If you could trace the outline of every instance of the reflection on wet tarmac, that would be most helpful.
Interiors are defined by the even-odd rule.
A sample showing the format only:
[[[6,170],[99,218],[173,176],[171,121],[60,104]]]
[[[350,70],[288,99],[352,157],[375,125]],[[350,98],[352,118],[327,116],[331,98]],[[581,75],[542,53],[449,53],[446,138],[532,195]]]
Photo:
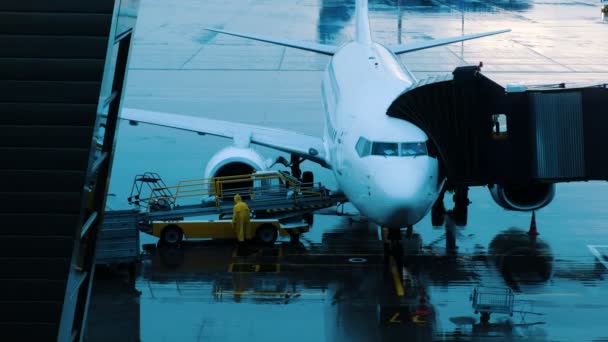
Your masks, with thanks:
[[[446,241],[446,234],[425,244],[419,233],[401,236],[404,255],[400,263],[386,262],[376,230],[363,220],[326,231],[315,241],[307,240],[303,243],[280,242],[271,247],[250,243],[245,256],[237,256],[235,243],[228,241],[183,242],[179,247],[167,247],[154,244],[143,245],[144,258],[135,282],[127,270],[118,268],[124,280],[104,276],[108,271],[99,274],[93,299],[89,333],[92,341],[103,340],[109,336],[105,331],[118,316],[125,327],[122,334],[141,334],[142,340],[238,340],[243,338],[273,340],[278,336],[291,336],[303,328],[302,340],[353,341],[390,341],[401,339],[420,341],[503,340],[555,340],[548,335],[549,322],[563,315],[563,310],[606,310],[605,300],[598,301],[592,306],[577,304],[582,298],[573,285],[598,286],[608,273],[603,258],[594,263],[577,263],[555,258],[548,242],[528,234],[527,230],[513,227],[502,230],[492,238],[487,249],[477,244],[469,253],[467,235],[455,231],[456,250],[440,246]],[[482,323],[471,305],[472,290],[483,284],[516,291],[512,316],[495,314],[487,324]],[[604,246],[593,246],[601,256],[608,252]],[[553,290],[545,284],[568,282]],[[276,327],[271,321],[281,320],[281,328]]]
[[[496,236],[491,242],[489,248],[490,255],[493,259],[496,266],[500,271],[508,284],[516,289],[518,283],[533,282],[543,282],[550,279],[552,270],[553,256],[549,245],[540,239],[529,235],[527,232],[516,228],[510,228]]]
[[[553,258],[549,244],[539,239],[531,239],[524,229],[509,228],[499,233],[492,239],[486,255],[483,251],[475,254],[443,253],[438,249],[422,248],[421,235],[403,236],[402,243],[406,253],[396,275],[403,289],[401,296],[395,287],[395,275],[384,261],[381,242],[374,235],[374,231],[363,222],[347,229],[337,228],[323,234],[320,242],[306,246],[284,242],[270,247],[250,244],[247,256],[237,258],[234,244],[230,242],[210,241],[183,244],[179,247],[163,247],[152,244],[143,246],[146,254],[137,287],[143,291],[141,301],[143,308],[164,302],[204,302],[214,307],[221,304],[232,315],[238,315],[238,306],[224,306],[229,303],[245,305],[256,314],[246,318],[255,327],[257,320],[269,319],[263,312],[279,311],[277,304],[292,315],[297,313],[304,320],[322,307],[324,330],[307,333],[311,338],[332,341],[349,341],[392,340],[406,338],[420,341],[507,338],[511,340],[523,340],[530,337],[543,340],[546,335],[540,310],[534,307],[535,301],[516,295],[515,317],[497,316],[488,324],[481,324],[471,308],[462,310],[459,315],[446,317],[455,328],[438,325],[435,312],[444,310],[442,303],[438,308],[431,293],[437,289],[450,288],[469,297],[471,290],[497,268],[502,275],[505,283],[523,294],[520,287],[531,283],[547,281],[551,276]],[[270,338],[272,333],[255,330],[254,338]],[[169,314],[165,312],[147,313],[158,320]],[[213,313],[202,315],[212,322]],[[239,331],[233,331],[230,336],[243,336]]]

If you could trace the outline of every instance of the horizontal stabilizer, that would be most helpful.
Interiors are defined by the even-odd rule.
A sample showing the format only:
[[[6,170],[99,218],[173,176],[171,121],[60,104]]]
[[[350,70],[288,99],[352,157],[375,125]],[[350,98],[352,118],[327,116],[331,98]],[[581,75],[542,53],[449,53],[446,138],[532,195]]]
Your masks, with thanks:
[[[443,45],[474,39],[509,32],[512,30],[508,29],[504,29],[506,30],[501,30],[489,32],[466,35],[448,38],[438,39],[399,45],[390,47],[390,50],[397,55],[410,52],[421,50]]]
[[[210,28],[205,29],[207,30],[219,33],[255,40],[278,45],[314,52],[326,55],[334,55],[337,49],[335,46],[323,44],[314,43],[310,42],[296,41],[284,39],[279,39],[257,35],[244,34]]]

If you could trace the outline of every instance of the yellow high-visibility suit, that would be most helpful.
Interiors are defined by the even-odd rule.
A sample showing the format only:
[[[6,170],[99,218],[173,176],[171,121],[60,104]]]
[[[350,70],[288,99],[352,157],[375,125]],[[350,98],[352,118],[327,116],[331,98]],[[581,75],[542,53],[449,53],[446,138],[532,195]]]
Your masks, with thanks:
[[[233,208],[232,223],[234,229],[235,229],[238,241],[240,242],[244,242],[246,237],[247,231],[249,230],[250,220],[250,210],[247,204],[243,200],[242,202],[241,196],[238,194],[234,196],[234,200],[235,204]]]

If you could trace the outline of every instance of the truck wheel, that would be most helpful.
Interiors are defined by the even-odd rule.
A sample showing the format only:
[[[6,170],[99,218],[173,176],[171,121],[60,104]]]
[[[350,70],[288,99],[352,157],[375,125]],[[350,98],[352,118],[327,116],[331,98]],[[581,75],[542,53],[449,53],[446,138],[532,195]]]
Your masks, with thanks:
[[[178,244],[182,241],[183,237],[183,232],[179,226],[175,225],[169,225],[163,229],[161,236],[161,241],[166,244],[169,245],[173,246]]]
[[[277,230],[273,225],[269,224],[265,224],[258,228],[256,232],[256,238],[261,242],[265,244],[273,244],[276,240],[278,236],[278,232]]]
[[[304,219],[307,224],[308,224],[311,228],[314,222],[314,214],[312,213],[305,213],[303,216]]]
[[[481,324],[484,325],[488,325],[489,323],[490,317],[490,313],[488,312],[481,312],[480,321]]]

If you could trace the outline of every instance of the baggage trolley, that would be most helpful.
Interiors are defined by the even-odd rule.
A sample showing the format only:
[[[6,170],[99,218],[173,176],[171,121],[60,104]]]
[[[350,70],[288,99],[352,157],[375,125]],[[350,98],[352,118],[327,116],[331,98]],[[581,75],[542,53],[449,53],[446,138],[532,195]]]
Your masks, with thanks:
[[[514,297],[512,290],[508,288],[486,287],[478,286],[473,291],[470,298],[472,302],[472,306],[476,314],[480,312],[480,321],[483,325],[488,324],[491,313],[499,313],[513,315]]]

